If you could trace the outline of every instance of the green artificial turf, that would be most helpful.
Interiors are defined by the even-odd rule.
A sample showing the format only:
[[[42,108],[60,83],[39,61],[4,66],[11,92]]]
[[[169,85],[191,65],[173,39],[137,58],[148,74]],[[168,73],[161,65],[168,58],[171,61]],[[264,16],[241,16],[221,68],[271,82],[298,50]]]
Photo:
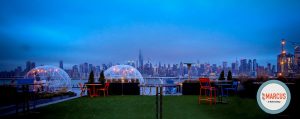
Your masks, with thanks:
[[[49,119],[156,119],[156,113],[155,96],[109,96],[107,97],[93,97],[95,98],[84,97],[48,106],[35,110],[40,113],[19,114],[18,116],[10,116],[7,118],[16,118]],[[232,97],[228,98],[230,104],[223,104],[209,105],[209,103],[198,104],[197,100],[197,96],[163,96],[163,118],[166,119],[233,119],[237,118],[242,119],[256,119],[265,118],[267,115],[257,106],[256,100],[252,99],[247,99],[236,97]]]

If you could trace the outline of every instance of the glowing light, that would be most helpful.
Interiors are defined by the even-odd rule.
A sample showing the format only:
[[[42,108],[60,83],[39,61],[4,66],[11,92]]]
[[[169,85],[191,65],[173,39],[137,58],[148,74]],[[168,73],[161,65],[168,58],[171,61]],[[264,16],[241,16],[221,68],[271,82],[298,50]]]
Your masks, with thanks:
[[[133,67],[129,65],[116,65],[114,66],[113,66],[108,69],[104,72],[105,77],[108,79],[114,79],[119,80],[126,79],[130,80],[131,79],[138,79],[140,83],[144,83],[144,80],[141,74],[138,70]],[[119,70],[116,70],[117,69]]]
[[[24,78],[30,78],[35,79],[38,75],[40,79],[40,80],[44,82],[45,80],[45,85],[46,89],[44,89],[48,92],[53,92],[62,90],[67,91],[71,91],[72,88],[71,79],[67,73],[63,70],[59,68],[53,66],[49,66],[45,65],[47,66],[40,66],[33,69],[28,72]],[[50,79],[52,80],[49,80]]]
[[[284,50],[281,52],[284,54],[287,52]]]

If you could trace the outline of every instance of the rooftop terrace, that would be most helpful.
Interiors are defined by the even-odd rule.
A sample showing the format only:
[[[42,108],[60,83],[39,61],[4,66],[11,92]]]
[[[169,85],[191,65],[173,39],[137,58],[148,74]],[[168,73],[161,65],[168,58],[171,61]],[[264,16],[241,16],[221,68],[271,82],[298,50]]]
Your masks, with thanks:
[[[155,96],[109,96],[107,97],[94,97],[96,98],[83,97],[51,105],[36,109],[33,113],[20,114],[6,117],[4,118],[29,118],[36,119],[34,118],[45,119],[75,119],[79,118],[92,119],[116,119],[120,118],[125,119],[151,119],[155,118],[156,111],[155,102]],[[236,97],[229,97],[229,104],[218,104],[212,106],[208,104],[198,104],[197,100],[197,96],[163,96],[163,118],[170,119],[197,119],[201,118],[210,119],[210,118],[217,119],[229,119],[242,118],[246,119],[261,118],[266,118],[268,115],[261,110],[256,103],[256,99],[251,99]]]

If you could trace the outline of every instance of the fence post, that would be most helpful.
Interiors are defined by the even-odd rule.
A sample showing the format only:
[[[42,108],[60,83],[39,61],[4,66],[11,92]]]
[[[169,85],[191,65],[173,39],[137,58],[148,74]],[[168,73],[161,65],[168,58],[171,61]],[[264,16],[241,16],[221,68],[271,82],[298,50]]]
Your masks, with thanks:
[[[163,98],[163,87],[161,85],[160,90],[160,119],[162,119],[162,112]]]
[[[159,119],[159,110],[158,97],[158,87],[156,87],[156,118]],[[151,87],[150,86],[150,88],[151,88]]]

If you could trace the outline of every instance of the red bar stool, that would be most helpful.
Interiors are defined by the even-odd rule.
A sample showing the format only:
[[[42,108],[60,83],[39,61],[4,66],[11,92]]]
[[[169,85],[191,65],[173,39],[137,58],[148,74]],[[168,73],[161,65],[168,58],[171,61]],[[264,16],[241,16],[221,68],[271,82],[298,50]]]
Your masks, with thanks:
[[[214,100],[215,105],[216,103],[216,88],[212,86],[211,87],[210,80],[209,78],[199,78],[200,86],[200,95],[198,97],[198,102],[200,105],[201,100],[207,100],[205,101],[210,102],[210,106]],[[202,90],[204,90],[204,96],[202,96]],[[209,92],[209,94],[206,93]],[[214,93],[214,97],[213,95]],[[203,97],[205,98],[202,98]]]

